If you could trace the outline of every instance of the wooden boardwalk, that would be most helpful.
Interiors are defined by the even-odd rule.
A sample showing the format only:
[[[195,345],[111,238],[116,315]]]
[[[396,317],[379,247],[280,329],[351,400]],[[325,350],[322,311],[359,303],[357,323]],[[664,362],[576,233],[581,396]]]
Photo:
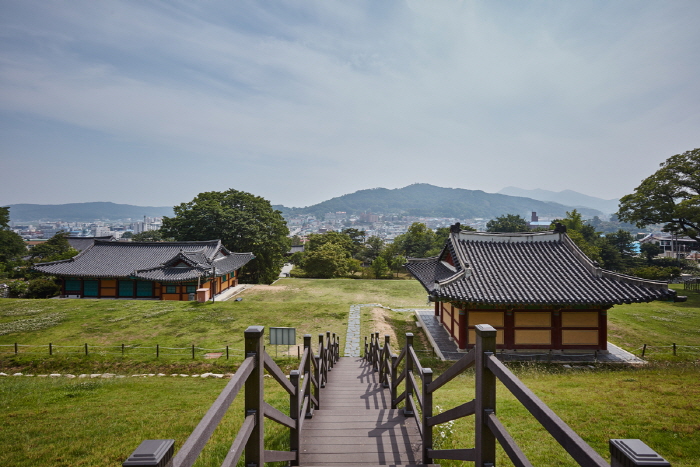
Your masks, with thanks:
[[[339,466],[348,467],[354,465],[385,465],[389,466],[421,464],[421,442],[415,418],[403,416],[401,410],[391,410],[391,390],[382,388],[378,381],[378,373],[373,372],[370,364],[357,357],[342,357],[329,373],[327,386],[321,391],[320,409],[315,411],[313,418],[305,420],[302,432],[300,460],[300,466]]]

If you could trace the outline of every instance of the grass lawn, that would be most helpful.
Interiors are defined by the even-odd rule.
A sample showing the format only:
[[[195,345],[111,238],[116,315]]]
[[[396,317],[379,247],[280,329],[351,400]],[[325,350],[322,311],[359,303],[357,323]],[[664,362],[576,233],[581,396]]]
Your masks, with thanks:
[[[700,357],[700,293],[690,291],[685,292],[680,285],[672,284],[671,288],[677,289],[679,295],[687,295],[687,302],[653,302],[614,306],[608,313],[608,339],[613,343],[640,356],[642,345],[647,344],[645,357],[654,360],[681,361],[698,361]],[[673,357],[671,345],[677,343],[677,356]]]
[[[342,351],[350,304],[380,303],[393,308],[425,307],[425,293],[415,281],[325,280],[283,279],[271,287],[257,287],[242,294],[243,301],[208,304],[149,301],[79,300],[0,300],[0,344],[69,345],[127,345],[220,348],[242,349],[243,331],[250,325],[297,327],[298,342],[305,333],[312,334],[315,347],[318,333],[328,330],[340,334]],[[228,380],[169,377],[156,378],[86,379],[19,377],[0,377],[0,465],[118,466],[143,439],[175,438],[178,449]],[[604,457],[608,459],[608,438],[640,438],[677,467],[700,465],[700,367],[696,356],[681,354],[674,359],[669,353],[652,353],[656,360],[645,368],[608,368],[568,370],[554,365],[529,364],[513,367],[514,373]],[[0,347],[0,372],[70,372],[76,374],[108,371],[119,374],[233,372],[241,358],[211,360],[191,359],[191,355],[154,357],[131,350],[125,355],[94,352],[88,358],[79,353],[69,354],[58,347],[58,354],[49,357],[47,348],[22,348],[16,357],[12,347]],[[691,292],[687,303],[655,303],[618,306],[610,311],[610,340],[630,350],[644,343],[698,345],[700,299]],[[501,385],[498,395],[498,414],[534,464],[548,466],[575,465]],[[416,349],[424,364],[440,374],[448,365],[433,358],[412,314],[386,311],[379,315],[363,307],[363,330],[390,330],[399,338],[391,344],[396,351],[406,332],[414,332]],[[220,465],[242,418],[242,401],[238,399],[196,465]],[[473,398],[473,372],[468,372],[452,381],[435,396],[435,403],[445,410]],[[448,429],[434,430],[438,448],[472,447],[473,417],[467,417]],[[267,401],[286,412],[288,396],[266,377]],[[286,431],[269,423],[268,449],[286,449]],[[296,365],[296,358],[276,359],[286,372]],[[510,465],[501,454],[499,465]],[[442,465],[459,464],[443,460]]]

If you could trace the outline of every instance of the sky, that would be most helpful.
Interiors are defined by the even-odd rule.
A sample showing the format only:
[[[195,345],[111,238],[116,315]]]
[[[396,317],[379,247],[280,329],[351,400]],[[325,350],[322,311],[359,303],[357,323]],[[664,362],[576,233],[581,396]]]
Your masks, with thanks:
[[[100,201],[150,206],[170,206],[190,201],[201,191],[243,190],[287,207],[303,207],[365,188],[399,188],[415,183],[496,192],[507,186],[558,191],[569,189],[609,200],[629,193],[671,156],[700,146],[700,2],[696,0],[517,1],[375,0],[234,1],[66,1],[0,0],[0,205],[24,203],[53,204]]]

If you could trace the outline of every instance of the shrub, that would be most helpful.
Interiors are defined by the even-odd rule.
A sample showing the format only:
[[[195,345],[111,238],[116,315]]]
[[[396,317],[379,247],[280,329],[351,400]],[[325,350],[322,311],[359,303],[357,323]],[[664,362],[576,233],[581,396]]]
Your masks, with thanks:
[[[9,298],[25,298],[26,296],[29,283],[23,280],[15,280],[7,282],[9,289]]]
[[[40,278],[29,281],[27,286],[26,295],[29,298],[49,298],[58,295],[60,292],[60,288],[54,281],[44,278]]]

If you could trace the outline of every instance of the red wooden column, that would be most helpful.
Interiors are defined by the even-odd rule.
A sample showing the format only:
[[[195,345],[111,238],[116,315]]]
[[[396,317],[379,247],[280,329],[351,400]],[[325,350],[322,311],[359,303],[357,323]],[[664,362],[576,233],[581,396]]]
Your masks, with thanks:
[[[599,310],[598,315],[598,350],[607,350],[607,309],[603,310]]]
[[[435,301],[434,304],[434,315],[436,316],[440,316],[440,310],[441,302],[437,301]]]
[[[459,323],[458,321],[459,331],[459,338],[458,345],[459,349],[466,349],[467,343],[467,320],[468,316],[466,311],[458,308]]]

